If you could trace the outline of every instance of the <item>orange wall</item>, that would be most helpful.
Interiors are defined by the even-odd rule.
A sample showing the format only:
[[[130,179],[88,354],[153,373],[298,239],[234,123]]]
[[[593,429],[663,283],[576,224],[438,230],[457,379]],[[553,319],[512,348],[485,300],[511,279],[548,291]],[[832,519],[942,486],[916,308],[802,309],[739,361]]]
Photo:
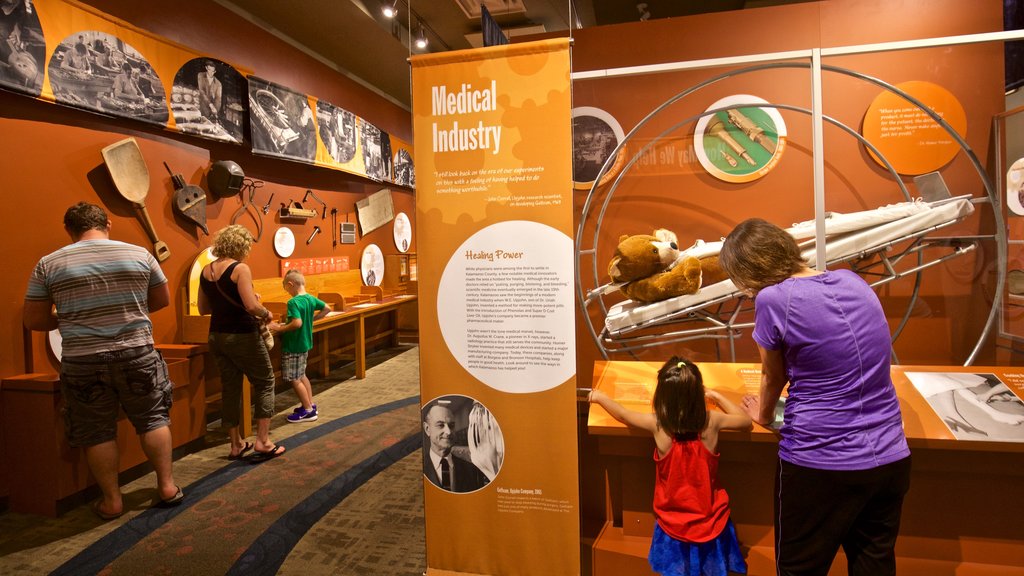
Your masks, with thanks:
[[[28,278],[38,258],[68,243],[61,221],[65,208],[80,200],[98,203],[112,215],[112,238],[145,246],[151,246],[136,212],[115,190],[99,154],[102,147],[130,136],[138,141],[152,180],[146,204],[159,238],[170,246],[171,257],[162,264],[171,286],[173,306],[152,315],[157,343],[181,342],[177,319],[181,309],[181,290],[194,257],[210,243],[198,228],[172,211],[173,189],[163,161],[183,175],[188,183],[205,186],[204,175],[212,160],[235,160],[249,177],[266,182],[255,194],[255,203],[261,208],[274,193],[270,214],[264,216],[264,238],[255,245],[249,260],[256,278],[279,276],[278,261],[270,242],[279,224],[275,213],[282,202],[301,201],[307,187],[339,212],[338,222],[356,222],[355,202],[385,186],[337,171],[252,155],[248,149],[152,128],[138,122],[109,118],[0,91],[0,130],[4,152],[0,157],[4,193],[8,204],[3,216],[6,280],[0,287],[0,377],[23,373],[26,365],[21,306]],[[213,2],[202,0],[180,0],[170,7],[168,3],[127,0],[95,0],[88,3],[106,13],[168,39],[248,69],[259,76],[346,108],[399,138],[411,142],[410,113],[234,15]],[[370,242],[378,244],[386,255],[396,252],[389,225],[358,238],[358,244],[332,248],[331,217],[291,225],[298,244],[292,258],[348,255],[351,265],[358,266],[361,250]],[[219,200],[208,195],[207,220],[211,233],[227,225],[240,205],[238,196]],[[56,371],[56,364],[48,356],[42,333],[31,338],[35,372]],[[415,217],[413,191],[391,186],[395,210]],[[316,224],[324,230],[308,247],[304,242]],[[237,221],[255,232],[255,223],[246,215]]]
[[[955,0],[835,0],[651,21],[574,31],[573,72],[775,52],[998,31],[1003,27],[999,0],[965,3]],[[784,226],[813,217],[813,166],[810,116],[783,110],[790,143],[773,171],[758,181],[734,185],[712,178],[695,162],[671,174],[641,176],[636,170],[622,180],[603,220],[596,261],[602,282],[608,282],[604,272],[620,234],[649,233],[660,226],[674,230],[684,248],[697,239],[718,240],[745,218],[760,216]],[[925,271],[921,298],[896,348],[901,363],[962,364],[977,340],[990,305],[979,288],[990,280],[994,246],[989,242],[986,249]],[[939,84],[957,96],[968,115],[967,141],[984,164],[990,158],[991,116],[1003,110],[1003,46],[999,43],[825,59],[824,64],[845,67],[894,83],[918,79]],[[827,125],[824,135],[826,210],[844,212],[867,210],[903,200],[888,172],[870,160],[855,138]],[[626,133],[674,95],[727,70],[719,69],[574,81],[574,106],[596,106],[615,116]],[[679,100],[633,137],[641,143],[707,108],[726,95],[751,94],[771,102],[811,107],[809,70],[784,69],[758,72],[723,80]],[[858,131],[867,108],[882,88],[829,73],[823,83],[824,112]],[[983,183],[962,153],[940,171],[954,194],[984,195]],[[729,360],[726,344],[717,349],[706,340],[652,349],[638,354],[641,359],[657,360],[679,352],[702,361]],[[880,295],[894,327],[905,312],[913,281],[904,279],[884,287]],[[578,377],[581,386],[588,386],[599,350],[583,327],[578,330]],[[977,214],[950,234],[992,233],[990,209],[982,204]],[[738,361],[758,360],[748,330],[738,349]],[[690,144],[693,123],[672,133]],[[578,216],[587,192],[577,192]],[[992,361],[991,346],[977,362]],[[913,195],[912,178],[903,178]]]

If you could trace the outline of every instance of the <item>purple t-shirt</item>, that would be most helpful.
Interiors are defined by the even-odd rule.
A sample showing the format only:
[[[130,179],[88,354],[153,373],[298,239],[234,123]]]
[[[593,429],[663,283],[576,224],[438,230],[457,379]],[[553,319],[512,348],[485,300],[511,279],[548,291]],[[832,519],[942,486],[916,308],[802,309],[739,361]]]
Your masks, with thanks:
[[[760,291],[756,298],[753,338],[762,348],[783,351],[789,387],[780,439],[779,458],[804,467],[835,470],[859,470],[872,468],[900,460],[910,454],[903,429],[899,404],[890,376],[890,335],[887,321],[876,295],[859,275],[847,270],[836,270],[809,277],[791,278]]]

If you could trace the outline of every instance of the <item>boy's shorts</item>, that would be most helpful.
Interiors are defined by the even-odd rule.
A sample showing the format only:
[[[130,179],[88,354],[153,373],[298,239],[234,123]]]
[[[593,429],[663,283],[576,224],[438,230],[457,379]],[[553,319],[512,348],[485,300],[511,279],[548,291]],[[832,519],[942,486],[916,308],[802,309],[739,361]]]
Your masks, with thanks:
[[[291,382],[299,380],[305,375],[307,366],[307,358],[308,352],[295,353],[289,352],[282,352],[281,361],[282,378],[286,381]]]

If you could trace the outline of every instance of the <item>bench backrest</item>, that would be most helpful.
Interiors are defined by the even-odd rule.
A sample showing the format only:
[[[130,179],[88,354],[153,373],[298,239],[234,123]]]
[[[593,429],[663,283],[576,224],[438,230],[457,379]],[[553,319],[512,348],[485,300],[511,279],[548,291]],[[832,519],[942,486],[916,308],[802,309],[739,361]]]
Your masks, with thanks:
[[[321,293],[337,293],[347,296],[360,295],[363,285],[360,270],[356,269],[342,272],[331,272],[305,276],[307,292],[317,297]],[[291,296],[283,289],[282,278],[262,278],[253,281],[255,291],[259,294],[264,302],[286,302]]]

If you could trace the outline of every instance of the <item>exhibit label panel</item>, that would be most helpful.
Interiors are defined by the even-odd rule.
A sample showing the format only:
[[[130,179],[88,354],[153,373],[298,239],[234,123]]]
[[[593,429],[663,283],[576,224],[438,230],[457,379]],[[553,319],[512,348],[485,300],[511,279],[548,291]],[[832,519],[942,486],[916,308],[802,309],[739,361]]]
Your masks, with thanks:
[[[579,544],[573,267],[570,63],[567,38],[413,57],[413,110],[417,200],[422,419],[424,434],[424,491],[428,573],[517,574],[578,574]]]

